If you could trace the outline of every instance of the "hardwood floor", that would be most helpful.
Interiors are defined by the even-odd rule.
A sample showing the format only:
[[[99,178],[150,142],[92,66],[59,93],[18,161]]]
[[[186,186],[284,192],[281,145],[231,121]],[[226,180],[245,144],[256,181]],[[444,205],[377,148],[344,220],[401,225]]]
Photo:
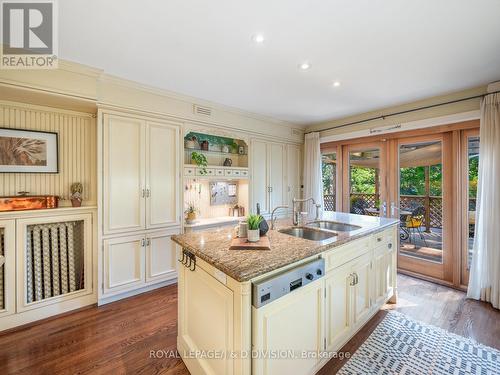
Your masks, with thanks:
[[[176,284],[101,307],[94,307],[5,334],[0,334],[0,374],[189,374],[180,358],[150,358],[150,351],[175,351],[177,329],[176,325],[177,305]],[[500,313],[487,304],[467,300],[462,292],[399,274],[399,299],[397,305],[386,305],[385,309],[395,309],[415,319],[438,326],[463,336],[471,337],[484,344],[500,349]],[[363,342],[383,318],[387,311],[382,310],[344,347],[342,351],[353,353]],[[319,374],[333,374],[346,362],[333,359],[321,370]]]

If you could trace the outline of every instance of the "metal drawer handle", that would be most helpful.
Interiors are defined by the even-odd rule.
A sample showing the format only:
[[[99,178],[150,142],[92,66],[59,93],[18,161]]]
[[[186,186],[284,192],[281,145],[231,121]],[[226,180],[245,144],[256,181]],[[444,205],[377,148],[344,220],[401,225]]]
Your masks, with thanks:
[[[388,246],[389,249],[392,249],[393,245],[392,243],[389,243]]]

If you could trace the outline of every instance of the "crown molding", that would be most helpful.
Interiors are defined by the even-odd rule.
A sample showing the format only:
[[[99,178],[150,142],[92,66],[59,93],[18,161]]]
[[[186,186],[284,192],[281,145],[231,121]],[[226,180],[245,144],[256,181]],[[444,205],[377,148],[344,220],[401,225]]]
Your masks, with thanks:
[[[251,112],[246,111],[236,108],[194,97],[166,90],[133,81],[105,73],[100,75],[99,80],[104,83],[109,83],[136,90],[138,90],[162,97],[170,99],[182,101],[191,105],[196,104],[209,107],[213,109],[234,114],[252,119],[269,123],[301,131],[305,130],[306,125],[298,125],[281,120]]]

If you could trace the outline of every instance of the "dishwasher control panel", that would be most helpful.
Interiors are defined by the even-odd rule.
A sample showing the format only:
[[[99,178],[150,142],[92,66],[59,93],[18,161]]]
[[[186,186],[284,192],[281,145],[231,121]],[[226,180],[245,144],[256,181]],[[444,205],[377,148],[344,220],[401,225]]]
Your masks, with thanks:
[[[324,276],[325,268],[324,259],[320,258],[319,259],[306,263],[283,272],[255,282],[252,285],[252,302],[254,307],[258,308],[268,304],[281,297]]]

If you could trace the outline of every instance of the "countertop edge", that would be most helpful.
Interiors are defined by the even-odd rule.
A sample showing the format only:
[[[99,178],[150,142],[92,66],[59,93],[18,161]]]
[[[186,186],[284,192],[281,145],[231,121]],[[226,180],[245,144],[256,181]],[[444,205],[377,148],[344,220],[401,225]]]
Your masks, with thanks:
[[[399,221],[394,221],[396,222],[382,224],[376,227],[367,229],[350,237],[344,241],[339,241],[324,245],[319,245],[309,254],[298,259],[290,259],[290,261],[283,264],[273,270],[265,270],[264,272],[251,274],[242,276],[235,273],[229,268],[224,266],[224,264],[215,261],[205,254],[187,243],[179,239],[178,235],[173,235],[172,240],[184,249],[189,251],[211,265],[236,281],[242,283],[250,281],[265,274],[287,266],[289,265],[330,250],[334,248],[369,235],[382,231],[390,227],[397,225]]]

